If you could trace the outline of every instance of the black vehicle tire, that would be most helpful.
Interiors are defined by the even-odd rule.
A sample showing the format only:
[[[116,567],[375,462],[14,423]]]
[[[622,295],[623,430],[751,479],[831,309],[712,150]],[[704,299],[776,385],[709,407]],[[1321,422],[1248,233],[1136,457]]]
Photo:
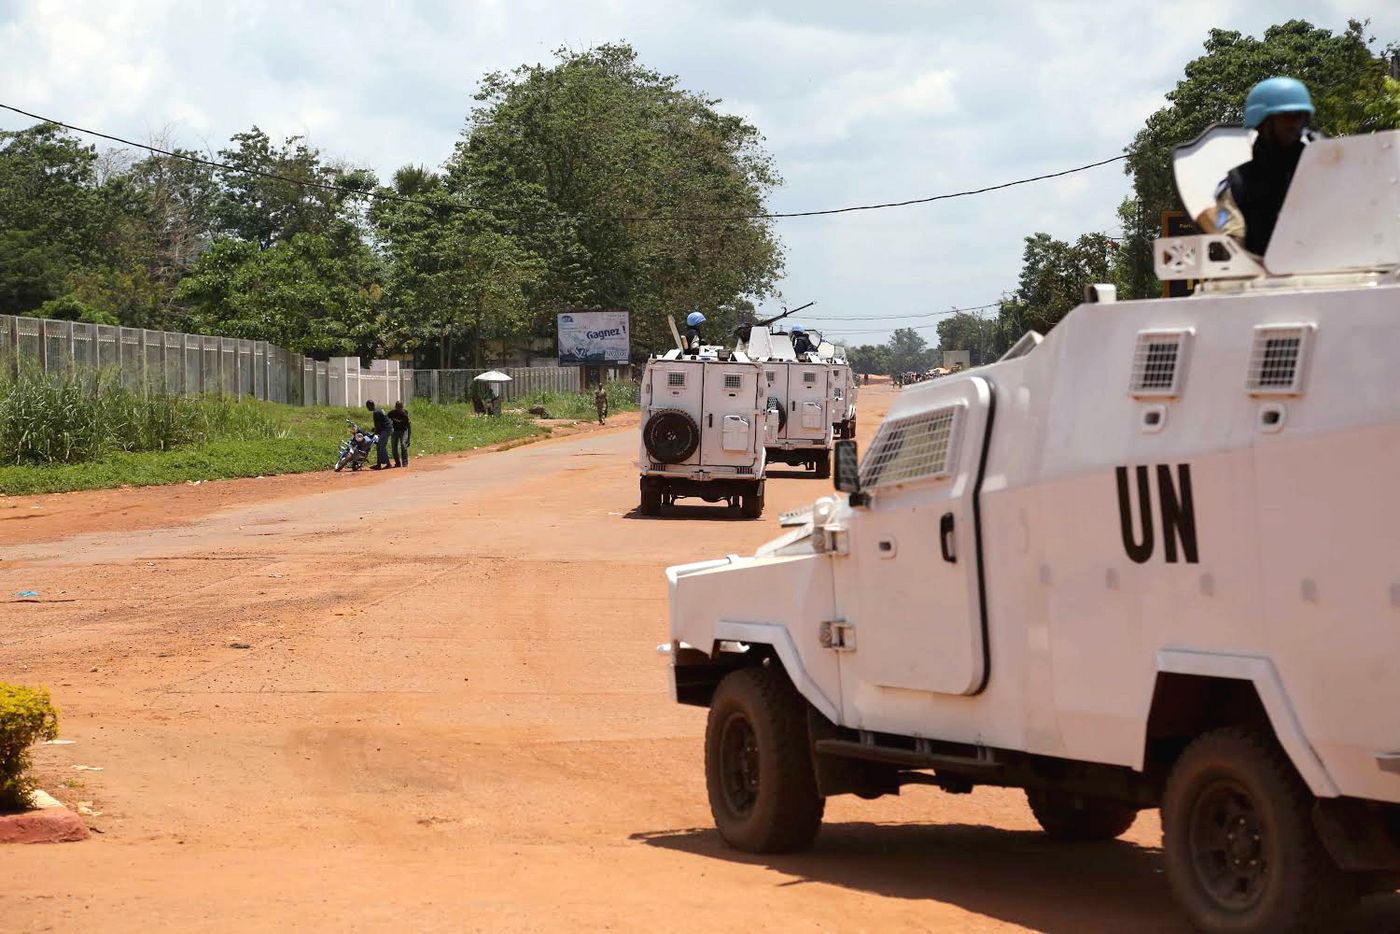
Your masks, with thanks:
[[[744,518],[751,519],[761,518],[764,506],[764,489],[762,484],[757,484],[753,492],[742,494],[741,499],[741,513]]]
[[[820,827],[825,800],[818,791],[809,745],[805,702],[781,671],[753,666],[727,674],[717,688],[710,707],[705,740],[705,765],[708,795],[715,824],[722,838],[737,850],[758,853],[788,852],[809,847]]]
[[[352,472],[357,472],[361,470],[364,466],[364,462],[360,461],[352,461],[351,466]]]
[[[1314,797],[1272,738],[1236,728],[1222,728],[1201,735],[1185,749],[1170,773],[1161,805],[1166,873],[1176,899],[1198,929],[1206,932],[1297,931],[1336,926],[1337,918],[1358,895],[1357,885],[1333,864],[1310,820]]]
[[[1106,841],[1116,838],[1128,830],[1136,819],[1138,809],[1130,805],[1102,798],[1075,794],[1058,790],[1026,789],[1026,795],[1029,806],[1044,832],[1055,840],[1071,842],[1086,841]]]
[[[639,514],[643,516],[656,516],[660,514],[662,503],[662,492],[658,486],[650,484],[643,478],[640,491],[640,501],[638,509]]]
[[[680,463],[692,455],[700,444],[700,427],[690,415],[678,409],[664,409],[656,412],[648,419],[643,430],[643,440],[645,448],[653,459],[662,464]]]
[[[781,400],[775,396],[770,396],[767,401],[766,410],[776,410],[778,414],[778,427],[780,432],[785,429],[787,422],[787,412]]]
[[[824,451],[818,457],[814,463],[815,477],[818,479],[829,479],[831,475],[831,451]]]

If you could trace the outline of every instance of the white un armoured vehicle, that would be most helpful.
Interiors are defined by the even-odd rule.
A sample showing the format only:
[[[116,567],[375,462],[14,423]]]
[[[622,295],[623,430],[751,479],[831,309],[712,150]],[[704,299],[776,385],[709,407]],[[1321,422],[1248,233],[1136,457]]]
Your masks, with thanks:
[[[757,325],[748,328],[737,349],[762,364],[767,388],[767,407],[777,412],[777,428],[766,438],[768,462],[809,467],[820,480],[830,476],[835,411],[833,347],[823,342],[816,353],[796,355],[790,335]]]
[[[745,517],[758,518],[763,512],[765,473],[765,437],[771,431],[761,368],[743,354],[717,347],[703,347],[694,353],[675,349],[649,361],[641,381],[640,514],[653,516],[683,496],[738,506]]]
[[[1360,891],[1395,888],[1400,867],[1400,164],[1400,132],[1315,141],[1304,153],[1263,260],[1220,235],[1164,239],[1155,245],[1158,277],[1203,281],[1192,297],[1114,303],[1110,287],[1098,287],[1045,338],[1028,334],[1000,362],[904,390],[857,468],[853,441],[837,444],[837,496],[820,499],[802,524],[752,555],[669,568],[675,697],[710,709],[705,749],[709,801],[721,835],[736,848],[760,852],[799,849],[815,837],[827,795],[879,796],[915,782],[962,794],[979,785],[1023,787],[1040,825],[1055,838],[1102,841],[1127,831],[1139,809],[1161,808],[1167,880],[1193,924],[1207,931],[1279,931],[1329,921]],[[1201,175],[1218,180],[1239,155]]]

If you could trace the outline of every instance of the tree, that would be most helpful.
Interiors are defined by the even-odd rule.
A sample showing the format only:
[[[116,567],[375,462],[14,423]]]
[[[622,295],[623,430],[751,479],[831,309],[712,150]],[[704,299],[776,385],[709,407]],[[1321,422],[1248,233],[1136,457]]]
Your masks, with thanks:
[[[928,345],[926,340],[913,328],[900,328],[893,332],[888,343],[890,367],[893,373],[924,371],[932,365],[934,352]]]
[[[869,344],[848,348],[845,356],[855,372],[863,374],[890,374],[895,371],[891,364],[890,351],[887,345],[872,345]]]
[[[262,251],[255,242],[222,239],[202,255],[178,289],[178,297],[190,304],[194,329],[234,337],[266,340],[305,354],[373,356],[384,350],[382,307],[383,292],[378,261],[364,244],[349,250],[324,235],[304,233]]]
[[[717,101],[680,89],[677,79],[643,68],[627,45],[605,45],[582,52],[558,51],[555,65],[527,66],[486,76],[464,134],[447,166],[446,188],[464,202],[484,210],[498,230],[541,260],[545,274],[530,298],[533,334],[552,334],[555,313],[563,310],[621,308],[631,311],[634,344],[651,348],[670,345],[665,315],[701,307],[718,331],[737,323],[737,302],[767,294],[782,267],[781,250],[762,212],[764,195],[779,180],[757,130],[742,119],[717,112]]]
[[[64,279],[72,269],[102,260],[108,227],[107,207],[96,184],[96,148],[79,144],[59,126],[42,122],[19,132],[0,132],[0,312],[24,314],[62,293]]]
[[[1212,29],[1204,45],[1205,54],[1186,64],[1184,77],[1167,96],[1169,104],[1152,114],[1127,150],[1126,172],[1133,177],[1134,197],[1120,209],[1127,237],[1127,259],[1121,283],[1126,297],[1143,298],[1157,293],[1158,285],[1152,270],[1151,242],[1160,234],[1161,213],[1179,208],[1170,166],[1172,147],[1195,138],[1213,123],[1241,123],[1247,91],[1258,81],[1274,75],[1288,75],[1304,81],[1311,90],[1317,110],[1313,125],[1331,136],[1400,127],[1400,103],[1384,57],[1372,54],[1363,23],[1352,20],[1344,32],[1334,33],[1299,19],[1268,28],[1261,40],[1228,30]]]

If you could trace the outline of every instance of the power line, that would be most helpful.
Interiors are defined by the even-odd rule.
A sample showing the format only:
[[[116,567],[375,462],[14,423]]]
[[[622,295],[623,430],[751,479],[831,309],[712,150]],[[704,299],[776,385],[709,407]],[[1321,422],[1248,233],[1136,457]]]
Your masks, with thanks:
[[[855,321],[892,321],[904,319],[920,319],[934,317],[939,317],[999,307],[1003,303],[999,301],[976,306],[969,306],[928,313],[915,313],[903,315],[877,316],[819,316],[803,317],[809,321],[834,321],[838,322]]]
[[[320,190],[338,192],[348,196],[413,204],[432,208],[471,209],[510,214],[523,217],[544,217],[560,215],[501,210],[493,207],[450,202],[433,202],[383,191],[369,191],[331,183],[292,178],[257,169],[240,167],[178,151],[173,151],[47,117],[1,102],[0,108],[72,131],[171,158],[180,159],[224,171],[247,174]],[[692,215],[660,214],[631,217],[610,215],[580,215],[602,219],[643,222],[661,220],[684,221],[733,221],[779,219],[825,216],[912,206],[977,195],[1078,173],[1127,159],[1126,153],[1073,168],[978,188],[906,200],[793,212],[757,212],[722,215]]]

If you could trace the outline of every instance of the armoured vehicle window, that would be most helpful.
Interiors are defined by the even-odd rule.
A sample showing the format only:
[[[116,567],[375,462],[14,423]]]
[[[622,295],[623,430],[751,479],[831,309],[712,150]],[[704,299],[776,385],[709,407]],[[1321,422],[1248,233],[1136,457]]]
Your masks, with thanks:
[[[862,487],[875,488],[925,478],[947,477],[955,445],[960,404],[887,421],[880,428],[870,450],[860,466]]]
[[[1254,342],[1249,363],[1247,388],[1254,391],[1296,391],[1300,383],[1300,364],[1303,346],[1310,326],[1272,327],[1256,327]]]
[[[685,374],[682,372],[670,372],[668,375],[668,386],[685,386]]]
[[[1142,374],[1137,389],[1166,389],[1172,387],[1179,346],[1174,340],[1170,342],[1152,342],[1148,344],[1144,358]]]
[[[1142,395],[1173,395],[1178,391],[1179,375],[1185,353],[1185,344],[1189,331],[1164,332],[1160,331],[1145,331],[1138,334],[1133,361],[1130,393]]]
[[[742,387],[742,375],[738,374],[726,374],[724,378],[724,385],[726,389],[738,389]]]
[[[815,383],[817,374],[813,372],[808,372],[803,374],[803,379],[804,383]]]

